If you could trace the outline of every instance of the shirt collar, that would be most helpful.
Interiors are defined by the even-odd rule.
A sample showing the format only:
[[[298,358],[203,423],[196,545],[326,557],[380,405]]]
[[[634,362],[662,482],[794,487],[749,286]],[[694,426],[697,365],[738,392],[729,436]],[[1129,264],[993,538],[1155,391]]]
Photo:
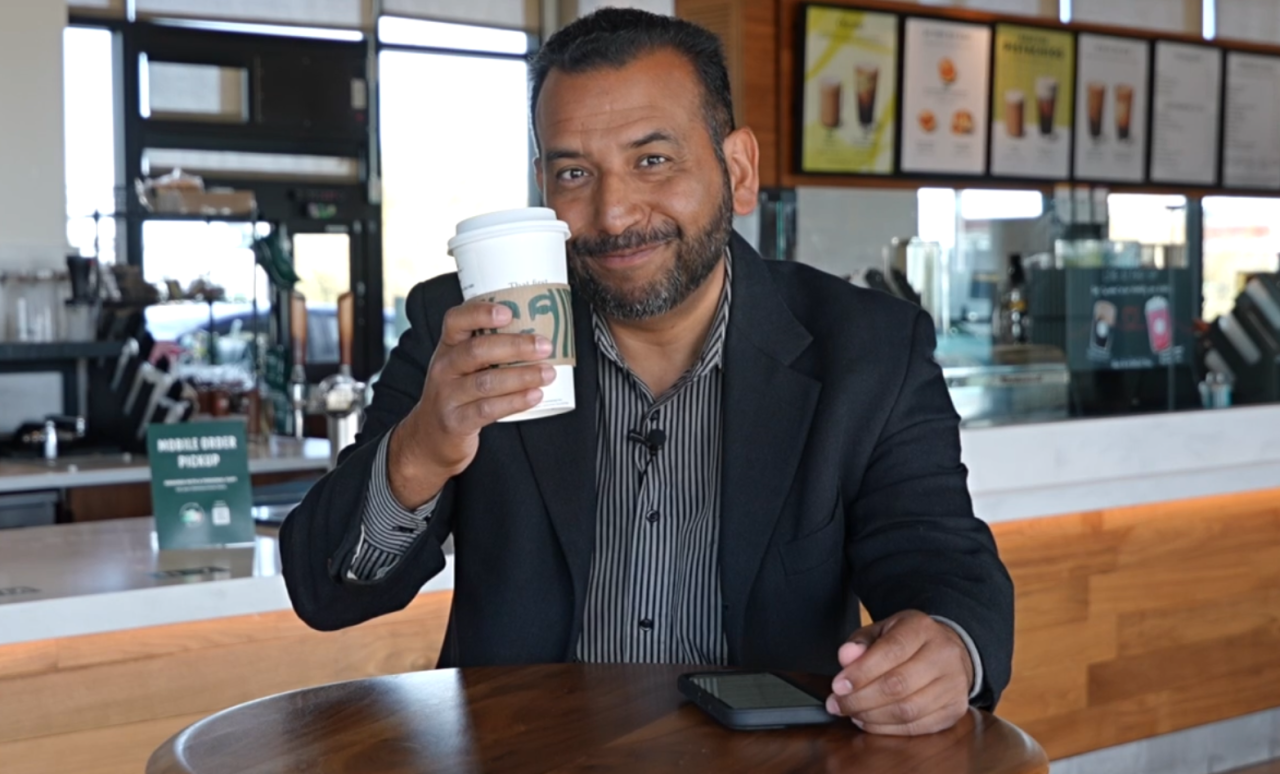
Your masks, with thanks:
[[[732,270],[732,254],[726,247],[724,255],[725,280],[716,313],[699,358],[691,368],[688,375],[699,378],[711,369],[722,365],[725,335],[727,330],[731,302]],[[593,309],[592,313],[594,338],[599,351],[620,367],[628,368],[615,342],[606,320]]]

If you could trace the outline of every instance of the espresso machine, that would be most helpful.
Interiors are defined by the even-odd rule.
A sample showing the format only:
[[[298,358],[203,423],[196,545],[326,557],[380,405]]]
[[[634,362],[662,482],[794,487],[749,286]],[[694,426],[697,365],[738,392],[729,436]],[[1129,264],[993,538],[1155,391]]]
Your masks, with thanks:
[[[354,334],[354,295],[349,291],[340,296],[337,303],[337,311],[340,357],[339,372],[324,379],[316,388],[316,402],[326,417],[327,433],[331,451],[330,467],[336,467],[339,453],[354,442],[362,424],[367,385],[353,378],[351,369]]]

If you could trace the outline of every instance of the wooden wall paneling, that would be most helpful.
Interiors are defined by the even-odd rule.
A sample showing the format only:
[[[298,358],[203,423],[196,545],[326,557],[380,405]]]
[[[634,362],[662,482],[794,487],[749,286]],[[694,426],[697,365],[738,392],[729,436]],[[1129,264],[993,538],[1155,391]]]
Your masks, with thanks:
[[[73,733],[39,737],[0,745],[0,759],[4,759],[4,774],[51,774],[55,772],[73,772],[77,774],[140,774],[144,769],[151,752],[166,740],[189,725],[205,717],[208,713],[196,713],[137,723],[112,726]]]
[[[1031,721],[1057,717],[1085,710],[1088,706],[1088,668],[1074,659],[1055,668],[1032,671],[1026,670],[1019,671],[1016,676],[1016,684],[1010,686],[999,707],[999,716],[1012,720],[1016,717],[1018,724],[1025,724]]]
[[[0,680],[10,677],[47,672],[57,668],[57,645],[55,641],[42,641],[4,646],[0,646]]]
[[[730,77],[737,125],[750,127],[757,136],[760,146],[759,168],[761,187],[776,187],[779,179],[777,121],[777,82],[775,70],[778,56],[777,0],[675,0],[676,15],[705,27],[721,38],[725,48],[726,62]]]
[[[1117,615],[1117,655],[1123,658],[1169,647],[1181,647],[1238,635],[1258,629],[1280,626],[1280,589],[1265,588],[1226,601],[1216,600],[1201,604],[1127,613]]]
[[[89,771],[109,774],[139,771],[156,745],[191,721],[236,704],[284,691],[337,681],[430,668],[437,662],[452,596],[449,591],[420,595],[407,609],[334,634],[311,631],[290,611],[220,619],[0,647],[0,757],[4,771]]]
[[[778,3],[774,0],[744,0],[743,53],[745,59],[743,67],[742,98],[743,123],[753,129],[760,144],[761,187],[776,187],[780,185],[781,160],[779,152],[778,120],[780,95],[775,74],[779,45]]]
[[[1017,612],[1013,679],[998,712],[1033,735],[1054,759],[1280,706],[1280,489],[992,525],[999,548],[1015,582]]]

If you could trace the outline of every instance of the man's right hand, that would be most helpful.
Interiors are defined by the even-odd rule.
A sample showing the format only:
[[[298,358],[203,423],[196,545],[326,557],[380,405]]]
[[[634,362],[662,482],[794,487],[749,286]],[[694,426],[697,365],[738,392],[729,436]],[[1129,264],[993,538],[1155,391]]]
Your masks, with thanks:
[[[434,498],[449,479],[465,470],[477,455],[480,429],[501,419],[536,406],[544,397],[541,388],[554,382],[556,372],[551,365],[535,363],[550,356],[552,349],[550,341],[533,335],[495,334],[477,336],[475,332],[503,327],[512,321],[511,311],[503,305],[473,301],[454,308],[445,315],[440,341],[429,365],[422,396],[412,412],[393,431],[388,450],[388,475],[392,493],[406,509],[414,510]],[[492,368],[501,365],[533,361],[531,365]]]

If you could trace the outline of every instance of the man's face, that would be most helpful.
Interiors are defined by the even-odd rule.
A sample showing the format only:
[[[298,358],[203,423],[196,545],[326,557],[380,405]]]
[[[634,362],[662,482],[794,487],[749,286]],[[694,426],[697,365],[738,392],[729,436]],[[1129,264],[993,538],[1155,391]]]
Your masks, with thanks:
[[[642,56],[621,69],[603,68],[575,75],[553,70],[540,93],[535,120],[542,154],[536,171],[547,202],[570,227],[573,235],[568,245],[569,264],[579,290],[607,317],[623,320],[649,319],[676,308],[701,286],[719,262],[730,236],[732,215],[739,199],[754,205],[754,154],[750,158],[750,192],[735,180],[734,168],[744,165],[739,153],[726,164],[716,154],[703,108],[703,91],[692,65],[678,53],[665,50]],[[734,150],[745,141],[739,137],[725,147]]]

